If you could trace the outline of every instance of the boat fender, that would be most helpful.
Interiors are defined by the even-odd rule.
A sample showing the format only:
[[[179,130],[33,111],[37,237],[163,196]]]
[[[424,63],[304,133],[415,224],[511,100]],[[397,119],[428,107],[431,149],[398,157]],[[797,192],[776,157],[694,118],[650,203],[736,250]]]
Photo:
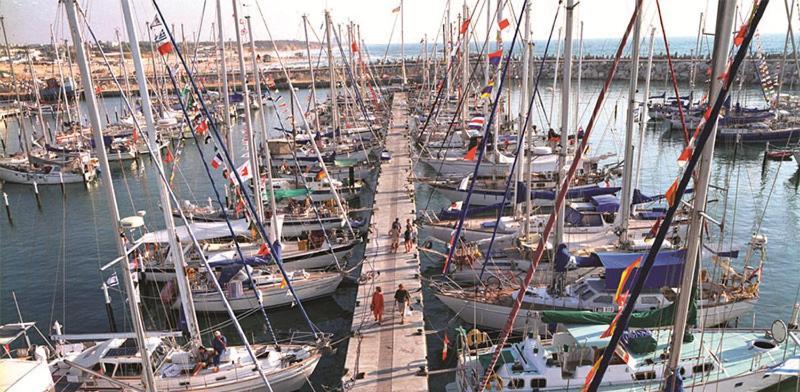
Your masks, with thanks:
[[[475,347],[479,346],[484,343],[484,335],[479,329],[473,328],[467,333],[466,338],[466,342],[469,347]]]

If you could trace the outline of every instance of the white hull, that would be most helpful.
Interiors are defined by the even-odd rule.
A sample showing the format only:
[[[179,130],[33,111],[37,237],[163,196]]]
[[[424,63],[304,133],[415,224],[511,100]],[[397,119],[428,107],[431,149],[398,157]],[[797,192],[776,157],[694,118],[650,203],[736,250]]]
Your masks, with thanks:
[[[292,285],[299,299],[305,301],[332,295],[343,278],[338,272],[329,276],[292,281]],[[259,287],[264,308],[272,308],[292,305],[294,298],[287,294],[288,288],[274,284],[267,287]],[[225,312],[227,311],[218,292],[212,292],[194,292],[193,297],[196,311],[205,312]],[[227,297],[229,304],[234,311],[244,311],[258,308],[259,304],[251,289],[246,289],[240,297],[236,298]]]
[[[45,173],[31,173],[14,170],[6,167],[0,166],[0,181],[12,183],[33,185],[35,183],[38,185],[56,185],[74,183],[81,183],[93,180],[95,177],[94,173],[78,174],[69,172],[53,173],[43,174]]]
[[[420,157],[419,161],[427,165],[442,176],[465,176],[473,174],[476,164],[474,160],[465,160],[461,158],[448,158],[443,161],[439,159],[426,157]],[[478,172],[478,177],[490,177],[488,176],[505,177],[510,171],[510,164],[504,163],[482,162]]]

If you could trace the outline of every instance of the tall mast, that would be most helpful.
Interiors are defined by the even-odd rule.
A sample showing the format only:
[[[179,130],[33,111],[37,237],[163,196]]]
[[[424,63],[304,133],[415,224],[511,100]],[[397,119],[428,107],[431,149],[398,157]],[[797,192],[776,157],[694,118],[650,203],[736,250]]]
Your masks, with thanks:
[[[266,187],[270,198],[269,202],[271,214],[271,220],[270,227],[273,234],[271,241],[281,241],[278,228],[276,202],[274,192],[273,183],[271,154],[268,143],[269,139],[269,129],[265,115],[261,116],[262,122],[266,161],[266,170],[268,182]],[[254,73],[255,88],[258,98],[262,97],[262,90],[260,78],[260,70],[257,59],[250,16],[245,16],[250,42],[250,47]],[[294,93],[293,88],[290,93]],[[254,130],[252,133],[255,134]]]
[[[699,256],[700,245],[704,221],[703,216],[705,209],[717,128],[717,120],[712,127],[708,141],[704,147],[699,163],[698,173],[695,179],[695,192],[688,235],[688,240],[685,265],[683,271],[680,293],[675,310],[675,317],[668,362],[664,375],[666,379],[673,377],[677,374],[690,302],[692,295],[695,271]],[[715,102],[721,90],[723,82],[719,79],[726,71],[735,12],[736,0],[718,0],[716,27],[712,61],[712,70],[710,88],[707,102]]]
[[[705,17],[703,12],[701,12],[699,21],[698,26],[695,49],[691,58],[690,75],[690,91],[693,91],[695,86],[696,63],[696,59],[700,57],[701,42],[701,38],[703,34],[705,21]],[[676,98],[680,104],[680,97],[676,97]],[[691,102],[688,104],[691,106]]]
[[[69,123],[72,123],[72,113],[69,109],[69,99],[67,95],[62,64],[61,62],[60,51],[57,42],[55,39],[52,23],[50,27],[51,42],[53,46],[54,52],[59,74],[60,82],[60,93],[63,99],[64,107]]]
[[[576,84],[574,97],[572,118],[573,124],[576,130],[580,128],[578,114],[579,116],[580,106],[582,75],[583,50],[584,46],[583,40],[584,22],[580,20],[579,45],[577,71]],[[577,144],[577,137],[576,142]]]
[[[233,146],[233,131],[231,121],[230,105],[229,94],[230,96],[228,81],[227,79],[228,73],[226,62],[226,57],[224,35],[224,27],[222,13],[222,0],[216,0],[217,16],[218,40],[220,48],[220,64],[221,68],[220,73],[220,78],[222,86],[222,90],[224,109],[223,113],[224,117],[223,121],[225,125],[226,146],[229,151],[234,151]],[[236,154],[231,154],[230,158],[233,160]]]
[[[573,26],[574,18],[574,10],[580,3],[575,4],[573,0],[567,0],[565,19],[564,51],[563,55],[564,61],[562,72],[561,101],[561,111],[560,148],[558,158],[558,182],[560,183],[565,180],[568,150],[568,137],[570,133],[569,121],[571,81]],[[558,218],[554,238],[553,249],[556,249],[563,241],[565,208],[563,203],[558,214]],[[555,97],[555,87],[553,93]],[[556,59],[556,68],[558,63]]]
[[[0,27],[2,27],[5,47],[5,53],[8,60],[13,87],[15,94],[16,104],[21,114],[23,111],[18,81],[15,75],[13,59],[10,52],[10,46],[7,39],[6,31],[4,21],[4,17],[0,16]],[[28,159],[28,163],[30,164],[31,149],[31,143],[27,131],[27,126],[25,125],[25,121],[21,120],[19,122],[21,137],[23,141],[21,148],[24,150]]]
[[[95,151],[99,161],[100,168],[103,173],[110,173],[110,170],[103,138],[103,125],[101,121],[96,97],[90,70],[83,44],[76,12],[77,0],[65,0],[64,3],[80,73],[90,122],[94,139],[96,143]],[[115,244],[117,248],[117,254],[125,260],[123,268],[123,280],[128,295],[131,320],[141,358],[149,358],[146,346],[145,330],[139,306],[140,301],[127,260],[125,247],[121,233],[119,212],[112,180],[110,175],[105,175],[101,180],[106,191],[108,206],[114,230]],[[156,391],[155,376],[148,360],[143,368],[142,379],[148,391]]]
[[[50,144],[50,139],[49,135],[48,124],[45,122],[41,105],[41,99],[39,89],[36,83],[36,74],[31,57],[29,52],[26,52],[28,62],[31,75],[32,87],[34,94],[37,110],[37,116],[39,121],[42,128],[42,133],[46,144]]]
[[[331,111],[333,123],[333,135],[334,147],[336,146],[337,136],[340,124],[338,108],[338,93],[336,83],[336,73],[332,47],[333,33],[332,21],[328,9],[325,12],[325,17],[327,41],[327,55],[328,59],[330,88],[331,104]]]
[[[494,122],[493,146],[495,163],[499,163],[499,139],[502,117],[499,112],[497,118]],[[498,25],[496,31],[496,50],[503,50],[502,31],[499,26],[499,22],[503,20],[503,0],[497,0],[497,17]],[[498,65],[495,71],[495,78],[494,82],[497,87],[497,94],[499,95],[503,92],[499,90],[502,67]],[[497,110],[500,110],[503,106],[499,105]],[[510,100],[510,96],[506,98]]]
[[[125,83],[126,93],[129,98],[131,95],[131,91],[128,72],[127,71],[127,67],[125,63],[124,51],[121,40],[120,41],[119,31],[115,29],[115,33],[119,47],[120,62],[120,66],[122,69]],[[135,113],[130,113],[131,117],[135,115]]]
[[[469,110],[470,107],[469,102],[469,45],[469,10],[465,0],[463,7],[463,16],[462,23],[466,23],[467,27],[461,37],[462,43],[462,81],[463,107],[461,112],[462,124],[462,129],[466,131],[470,113]]]
[[[401,48],[401,61],[402,83],[404,87],[407,83],[407,78],[405,62],[404,39],[404,1],[400,0],[400,21],[401,27],[400,25]]]
[[[522,61],[522,76],[518,128],[521,135],[528,115],[527,111],[530,92],[528,88],[529,84],[529,76],[530,70],[529,65],[531,52],[529,44],[531,39],[530,28],[530,3],[526,3],[526,7],[524,11],[524,29],[523,33],[524,39]],[[526,145],[527,133],[517,140],[521,145],[520,152],[521,156],[517,158],[518,163],[515,167],[516,175],[516,183],[514,187],[515,193],[514,204],[514,215],[519,216],[522,208],[521,203],[517,203],[518,198],[517,191],[519,188],[519,183],[523,181],[529,169],[526,157]],[[530,194],[530,189],[528,189],[526,199]]]
[[[303,21],[304,33],[306,44],[306,53],[310,72],[311,82],[311,103],[312,111],[314,114],[315,124],[316,130],[321,132],[321,129],[319,115],[316,98],[317,93],[316,90],[315,72],[310,50],[310,45],[308,35],[308,22],[307,15],[302,15]]]
[[[643,95],[643,103],[640,111],[639,124],[639,133],[638,144],[636,150],[637,157],[635,166],[636,170],[633,180],[633,189],[635,189],[639,186],[639,182],[641,171],[642,150],[645,131],[647,127],[648,111],[649,108],[647,104],[650,94],[650,87],[654,49],[654,41],[655,27],[651,28],[649,43],[649,50],[644,92]]]
[[[80,93],[78,88],[76,84],[76,79],[74,74],[73,65],[70,48],[69,49],[68,39],[64,39],[64,46],[67,59],[67,65],[68,65],[70,81],[73,87],[73,97],[75,122],[77,123],[79,127],[82,126],[81,116],[81,112],[79,100]]]
[[[560,59],[561,47],[561,39],[562,29],[563,28],[559,27],[557,37],[557,43],[555,55],[554,67],[553,78],[552,93],[550,105],[549,116],[551,123],[555,122],[554,121],[554,110],[557,84],[558,76],[559,63]]]
[[[181,245],[177,238],[174,219],[167,184],[162,181],[158,181],[158,186],[161,208],[168,235],[169,247],[168,258],[172,260],[176,273],[177,282],[184,316],[187,323],[187,327],[193,344],[199,344],[201,338],[199,325],[197,320],[191,291],[184,267],[185,262]],[[141,58],[140,50],[138,45],[139,39],[132,15],[130,0],[121,0],[123,15],[125,21],[135,73],[140,95],[141,107],[148,133],[147,142],[155,165],[161,165],[161,152],[156,141],[158,137],[155,125],[148,86]]]
[[[234,18],[237,24],[236,29],[236,35],[240,75],[243,88],[243,93],[245,109],[244,112],[246,131],[248,139],[248,148],[250,160],[250,170],[252,170],[253,180],[254,185],[253,189],[256,212],[262,220],[264,216],[259,164],[257,151],[257,147],[255,141],[255,132],[252,119],[249,92],[247,85],[247,73],[245,64],[243,44],[241,34],[241,30],[238,25],[240,21],[237,0],[232,0]],[[236,168],[231,169],[236,171]]]
[[[628,244],[628,234],[629,220],[631,213],[632,191],[633,189],[632,184],[634,161],[634,146],[633,141],[635,113],[637,104],[636,97],[638,82],[638,75],[640,51],[640,38],[642,17],[639,11],[634,25],[631,39],[632,43],[630,69],[631,69],[629,85],[625,140],[624,149],[624,166],[623,170],[621,203],[619,212],[620,228],[620,235],[619,242],[624,246]]]

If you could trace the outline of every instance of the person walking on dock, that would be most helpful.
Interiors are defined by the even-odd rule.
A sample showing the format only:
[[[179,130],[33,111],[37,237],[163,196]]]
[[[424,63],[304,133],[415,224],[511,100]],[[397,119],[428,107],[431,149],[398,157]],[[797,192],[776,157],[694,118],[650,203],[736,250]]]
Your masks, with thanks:
[[[401,322],[399,323],[404,324],[405,320],[406,312],[407,308],[410,304],[410,300],[411,300],[409,292],[404,288],[403,284],[399,284],[394,296],[398,310],[400,314]]]
[[[371,308],[374,318],[378,325],[381,325],[382,320],[382,316],[384,309],[384,299],[381,287],[376,285],[373,295],[372,294]]]
[[[414,236],[414,228],[412,224],[410,219],[407,219],[404,234],[404,238],[405,252],[408,253],[412,250],[413,246]]]
[[[391,242],[390,253],[396,253],[399,247],[400,230],[399,225],[399,220],[397,226],[393,223],[390,232],[389,230],[389,235]]]
[[[215,354],[213,358],[213,362],[215,367],[214,370],[215,373],[219,371],[219,367],[221,358],[227,348],[227,341],[226,336],[222,335],[220,331],[214,331],[214,338],[212,341],[212,346],[215,350]]]

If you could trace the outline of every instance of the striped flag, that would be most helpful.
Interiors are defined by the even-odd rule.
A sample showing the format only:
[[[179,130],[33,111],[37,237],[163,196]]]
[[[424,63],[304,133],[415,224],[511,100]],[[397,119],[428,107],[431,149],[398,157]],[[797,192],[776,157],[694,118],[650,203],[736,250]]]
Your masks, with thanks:
[[[214,157],[211,163],[212,168],[216,170],[217,169],[223,164],[223,158],[220,153],[217,152]]]
[[[623,270],[621,274],[620,281],[617,289],[615,295],[615,302],[621,307],[624,305],[625,299],[622,293],[628,280],[633,272],[634,269],[639,268],[642,258],[640,255],[636,260]]]
[[[500,62],[503,54],[503,50],[501,49],[496,51],[495,52],[489,53],[488,57],[490,64],[497,66]]]
[[[485,122],[485,118],[481,116],[477,116],[479,117],[474,117],[468,122],[467,127],[470,129],[481,129],[483,126]]]

